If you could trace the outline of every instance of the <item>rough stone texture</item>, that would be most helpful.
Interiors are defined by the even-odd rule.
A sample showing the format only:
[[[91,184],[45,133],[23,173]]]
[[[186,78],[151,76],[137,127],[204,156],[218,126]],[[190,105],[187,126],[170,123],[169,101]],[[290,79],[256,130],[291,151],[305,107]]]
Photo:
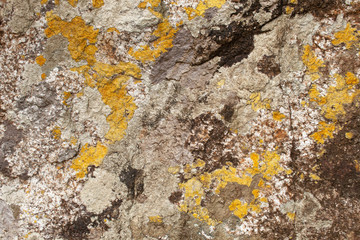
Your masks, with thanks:
[[[74,239],[239,239],[360,239],[360,82],[360,29],[359,24],[360,0],[135,0],[0,0],[0,239]]]

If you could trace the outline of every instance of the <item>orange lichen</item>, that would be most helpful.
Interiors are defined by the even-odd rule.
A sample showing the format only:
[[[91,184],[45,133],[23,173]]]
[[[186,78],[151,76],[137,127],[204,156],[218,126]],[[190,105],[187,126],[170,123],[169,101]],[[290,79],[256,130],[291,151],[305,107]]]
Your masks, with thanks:
[[[49,1],[47,0],[41,0],[41,3],[42,5],[47,3]]]
[[[82,147],[80,151],[79,157],[78,157],[72,161],[72,163],[71,168],[75,170],[77,172],[76,174],[77,178],[83,178],[88,173],[87,169],[90,165],[99,166],[102,162],[108,151],[108,150],[107,146],[103,145],[99,141],[95,147],[94,147],[87,144]]]
[[[46,79],[46,74],[44,73],[41,74],[41,78],[42,80]]]
[[[45,64],[46,60],[43,55],[41,55],[35,58],[37,59],[35,59],[36,63],[40,66],[43,66]]]
[[[92,26],[86,25],[84,21],[81,17],[77,17],[73,18],[70,22],[63,21],[60,17],[51,12],[47,12],[46,17],[48,23],[48,27],[45,31],[46,36],[49,38],[55,35],[60,34],[68,39],[69,43],[68,45],[68,49],[72,57],[75,61],[86,60],[90,66],[96,62],[95,55],[96,52],[98,48],[94,45],[97,41],[98,30],[94,30]]]
[[[359,34],[356,28],[352,28],[350,24],[348,22],[347,25],[345,29],[334,34],[335,39],[333,41],[332,39],[332,44],[336,46],[341,44],[344,43],[346,47],[346,49],[350,49],[353,44],[355,44],[359,45]]]

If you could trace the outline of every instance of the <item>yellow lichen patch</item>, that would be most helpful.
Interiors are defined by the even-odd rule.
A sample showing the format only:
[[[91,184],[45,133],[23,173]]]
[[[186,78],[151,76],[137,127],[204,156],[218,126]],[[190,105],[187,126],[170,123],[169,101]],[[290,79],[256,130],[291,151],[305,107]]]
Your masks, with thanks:
[[[132,48],[129,49],[129,54],[135,58],[137,60],[144,62],[149,61],[153,61],[157,58],[163,53],[167,52],[167,49],[172,48],[173,46],[172,42],[175,34],[178,30],[171,26],[170,21],[169,23],[168,19],[164,19],[157,27],[157,28],[152,34],[158,38],[156,41],[155,41],[150,45],[144,45],[139,48],[141,49],[136,50],[136,51]]]
[[[304,64],[307,68],[308,72],[311,74],[312,80],[317,80],[319,77],[320,79],[319,69],[320,67],[324,67],[325,66],[323,61],[322,60],[317,58],[314,52],[312,51],[310,46],[309,45],[305,45],[307,46],[304,46],[304,51],[302,56],[302,60]]]
[[[241,219],[242,218],[247,215],[248,211],[248,205],[245,201],[245,203],[243,203],[238,199],[236,199],[230,204],[229,209],[229,210],[234,212],[234,216],[235,215]]]
[[[321,180],[321,179],[318,175],[314,174],[310,174],[310,177],[314,180]]]
[[[68,105],[67,102],[67,101],[71,96],[72,94],[69,92],[64,92],[63,95],[64,93],[63,100],[64,98],[63,103],[66,107]]]
[[[242,171],[239,171],[235,168],[231,166],[224,166],[211,172],[205,172],[199,175],[193,177],[187,181],[178,185],[180,189],[184,190],[184,200],[180,207],[181,211],[189,212],[199,219],[206,222],[211,225],[218,223],[216,220],[212,219],[208,216],[208,209],[201,206],[201,200],[204,196],[204,193],[211,190],[218,194],[226,187],[228,183],[236,183],[245,186],[250,187],[253,180],[253,176],[259,174],[264,177],[260,179],[258,186],[261,188],[265,187],[265,181],[273,179],[272,177],[286,170],[280,165],[280,156],[274,151],[265,151],[261,157],[258,153],[254,152],[250,154],[250,158],[253,162],[252,166]],[[234,200],[231,207],[232,211],[239,217],[243,217],[250,211],[257,213],[261,211],[260,202],[266,202],[267,198],[261,195],[260,189],[253,189],[252,193],[254,197],[253,201],[239,205],[239,201]],[[200,160],[194,164],[188,164],[183,168],[188,172],[197,167],[203,168],[206,165]],[[291,172],[285,171],[290,174]]]
[[[42,80],[46,79],[46,74],[44,73],[41,74],[41,78]]]
[[[286,14],[289,15],[294,11],[294,8],[289,6],[286,6],[285,11]]]
[[[114,27],[111,27],[107,29],[107,32],[115,32],[120,33],[120,31]]]
[[[108,150],[107,146],[103,145],[99,141],[95,147],[94,147],[87,144],[82,147],[80,151],[79,157],[78,157],[72,161],[72,163],[71,168],[75,170],[77,172],[76,174],[77,178],[84,178],[87,173],[87,169],[90,165],[99,166],[102,162],[108,151]]]
[[[97,40],[98,30],[94,30],[92,26],[86,25],[84,21],[81,17],[77,17],[73,18],[70,22],[63,21],[60,17],[51,12],[47,12],[46,16],[48,27],[45,31],[46,36],[49,38],[55,35],[60,34],[67,38],[69,42],[68,49],[72,57],[75,61],[86,60],[90,66],[96,62],[95,55],[97,48],[94,44],[95,44]]]
[[[52,132],[54,139],[59,140],[61,136],[61,130],[59,126],[56,126],[52,131]]]
[[[309,95],[310,99],[309,99],[310,101],[318,103],[320,105],[324,105],[326,102],[326,98],[320,95],[319,90],[318,92],[317,86],[316,84],[312,84],[312,86],[309,91]]]
[[[200,1],[195,9],[190,7],[185,8],[185,10],[188,16],[189,20],[191,20],[198,16],[204,16],[205,11],[208,9],[216,7],[216,8],[220,8],[225,4],[226,0],[204,0]]]
[[[43,55],[38,56],[35,60],[36,62],[39,66],[43,66],[45,64],[46,60]]]
[[[76,140],[78,139],[72,136],[70,140],[70,142],[74,147],[76,145],[78,140]]]
[[[104,4],[104,0],[92,0],[93,7],[95,8],[99,8],[103,6]]]
[[[285,117],[285,115],[279,112],[275,111],[273,113],[273,119],[277,121],[282,121]]]
[[[178,166],[173,166],[175,167],[170,167],[168,168],[168,172],[171,174],[176,174],[180,171],[180,167]]]
[[[240,177],[238,176],[236,168],[232,167],[223,167],[223,168],[215,170],[212,174],[212,179],[216,179],[218,182],[218,186],[215,191],[216,193],[220,193],[220,190],[225,187],[228,183],[233,182],[242,185],[250,186],[250,185],[252,181],[252,177],[248,175],[244,174]]]
[[[356,75],[350,72],[347,72],[345,78],[346,84],[351,85],[355,85],[359,83],[359,79],[355,76]]]
[[[247,104],[251,104],[253,110],[256,111],[260,110],[261,109],[270,109],[271,107],[271,100],[266,98],[262,100],[261,97],[261,93],[259,92],[255,93],[252,93],[250,96],[250,98],[247,103]]]
[[[327,93],[325,97],[326,101],[322,108],[322,113],[326,118],[334,121],[338,119],[338,116],[344,116],[346,113],[344,108],[344,104],[349,104],[353,102],[358,95],[360,95],[360,90],[356,89],[352,93],[349,91],[354,89],[354,85],[348,85],[347,82],[353,83],[356,82],[353,77],[351,73],[348,73],[347,77],[345,78],[338,74],[335,74],[334,77],[336,81],[336,86],[331,86],[327,89]]]
[[[359,34],[356,28],[352,28],[350,24],[351,23],[348,23],[345,29],[334,34],[335,39],[333,41],[332,39],[332,44],[336,46],[341,44],[344,43],[347,49],[350,49],[353,44],[359,44]]]
[[[290,0],[290,3],[294,4],[298,4],[298,0]]]
[[[276,151],[266,151],[264,154],[264,163],[261,167],[261,173],[263,174],[264,178],[268,180],[272,179],[272,177],[279,173],[284,171],[284,169],[280,164],[280,155],[278,155]]]
[[[353,138],[353,134],[351,132],[347,132],[346,131],[345,136],[347,139],[352,139]]]
[[[41,0],[41,3],[42,5],[47,3],[49,1],[47,0]]]
[[[121,140],[125,134],[125,130],[127,129],[127,123],[132,117],[137,107],[133,101],[133,97],[127,94],[126,83],[130,78],[130,76],[139,79],[141,76],[141,71],[135,64],[122,62],[116,65],[112,65],[101,63],[95,63],[93,70],[98,73],[94,76],[96,86],[102,97],[103,102],[111,108],[111,113],[107,117],[107,121],[110,125],[110,129],[104,137],[112,143]]]
[[[78,0],[68,0],[69,4],[73,7],[75,7],[77,4]]]
[[[323,144],[327,138],[333,138],[333,134],[336,128],[335,124],[333,123],[328,124],[325,122],[321,121],[318,126],[318,131],[312,134],[311,137],[312,138],[317,142]]]
[[[225,82],[225,79],[223,79],[218,82],[217,83],[217,88],[222,88],[220,87],[224,86]]]
[[[356,171],[359,172],[360,172],[360,164],[358,160],[354,160],[355,166]]]
[[[158,223],[162,223],[163,222],[163,218],[160,216],[150,216],[149,218],[148,216],[149,222]]]
[[[296,213],[292,212],[288,212],[287,215],[288,218],[293,221],[295,219]]]

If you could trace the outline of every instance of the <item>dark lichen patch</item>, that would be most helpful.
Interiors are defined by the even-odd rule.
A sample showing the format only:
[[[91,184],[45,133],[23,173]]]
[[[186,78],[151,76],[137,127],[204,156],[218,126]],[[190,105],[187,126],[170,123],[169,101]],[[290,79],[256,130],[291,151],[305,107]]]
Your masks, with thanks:
[[[258,62],[257,67],[260,72],[265,74],[266,75],[270,78],[272,78],[280,74],[281,72],[280,66],[276,61],[276,57],[273,55],[270,56],[264,55],[262,59]]]
[[[232,151],[235,151],[234,146],[235,143],[232,138],[230,130],[224,123],[224,122],[218,119],[211,113],[205,113],[192,120],[191,125],[191,133],[185,144],[185,145],[190,151],[194,157],[194,159],[199,159],[204,160],[206,164],[203,170],[208,172],[213,170],[218,169],[230,162],[235,166],[238,164],[238,159],[231,154]]]
[[[122,171],[119,177],[120,177],[120,181],[122,182],[127,186],[128,190],[128,197],[131,199],[135,199],[143,193],[144,189],[144,171],[142,170],[135,169],[130,166],[128,168]]]
[[[67,223],[63,229],[62,230],[62,234],[61,234],[65,239],[74,240],[79,240],[88,239],[88,235],[90,232],[89,225],[90,225],[92,221],[90,216],[79,216],[75,221]]]
[[[343,7],[342,0],[314,0],[310,1],[306,0],[297,0],[298,4],[293,4],[289,3],[289,7],[290,6],[294,8],[293,14],[303,14],[310,13],[317,17],[321,18],[335,16],[341,11],[335,11],[337,10],[341,10]]]
[[[360,200],[360,172],[359,168],[360,154],[360,109],[356,109],[358,110],[352,114],[350,118],[342,129],[326,146],[324,155],[318,160],[320,176],[320,178],[331,183],[331,184],[342,197],[354,197]]]
[[[169,197],[169,201],[174,204],[178,203],[182,198],[182,192],[180,191],[176,191],[172,193],[171,194]]]
[[[17,128],[14,124],[9,121],[4,121],[5,131],[3,138],[0,139],[0,173],[5,174],[3,175],[8,176],[10,175],[9,162],[5,160],[6,156],[8,156],[12,155],[15,150],[15,148],[20,141],[22,140],[23,136],[23,130]]]
[[[234,114],[234,110],[235,111],[233,106],[229,104],[226,104],[221,111],[220,114],[224,117],[225,121],[230,122],[231,122],[231,118],[232,118]]]
[[[220,26],[220,30],[212,30],[208,36],[213,40],[220,46],[214,51],[209,54],[209,59],[220,57],[219,66],[225,66],[229,67],[236,63],[241,61],[249,55],[253,51],[254,47],[254,36],[258,31],[256,28],[243,26],[243,25],[236,22],[233,22],[227,26]]]

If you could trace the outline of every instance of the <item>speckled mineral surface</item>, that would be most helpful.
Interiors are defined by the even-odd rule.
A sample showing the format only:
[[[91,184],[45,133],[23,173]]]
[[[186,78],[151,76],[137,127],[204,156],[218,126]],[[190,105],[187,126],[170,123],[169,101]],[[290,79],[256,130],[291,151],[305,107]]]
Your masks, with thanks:
[[[13,0],[0,0],[0,240],[26,239],[31,240],[142,239],[185,240],[189,239],[252,240],[360,239],[360,0]]]

